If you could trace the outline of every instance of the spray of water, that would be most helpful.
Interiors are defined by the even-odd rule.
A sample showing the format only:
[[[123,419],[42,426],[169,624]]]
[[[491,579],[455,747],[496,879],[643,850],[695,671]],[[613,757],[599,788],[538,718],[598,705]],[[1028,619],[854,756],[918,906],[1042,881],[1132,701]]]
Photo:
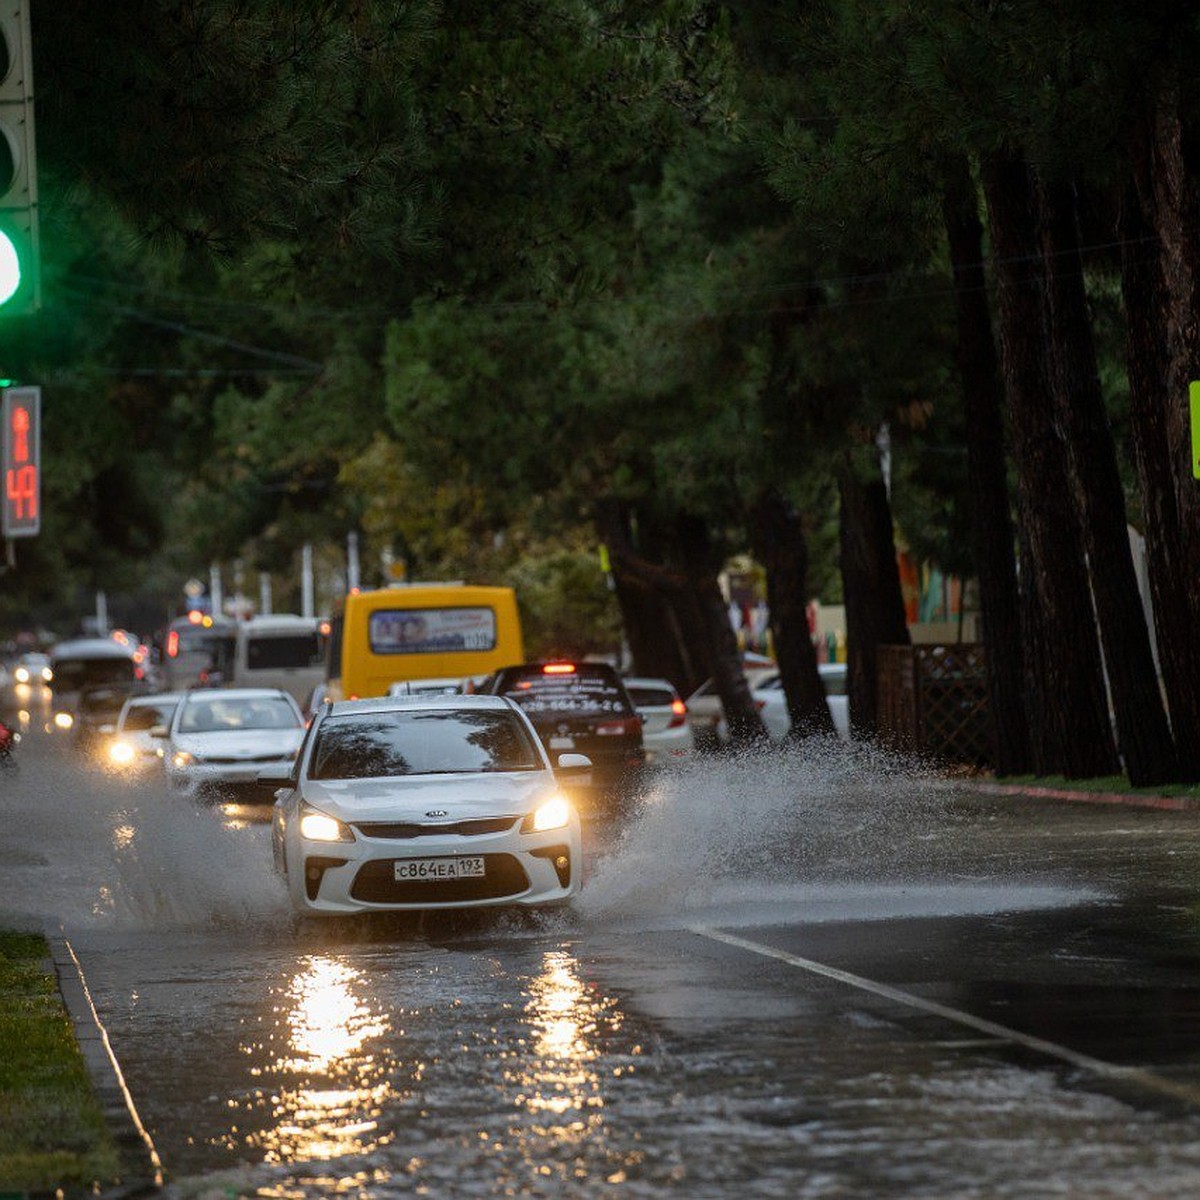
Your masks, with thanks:
[[[0,921],[50,932],[91,927],[177,929],[201,929],[223,924],[278,923],[286,914],[285,896],[271,869],[269,838],[266,827],[232,827],[218,809],[199,806],[155,780],[135,782],[108,775],[78,760],[69,748],[49,743],[35,747],[16,773],[4,776],[0,804],[4,832],[0,838]]]
[[[1005,898],[970,891],[955,870],[963,813],[953,802],[954,786],[913,761],[866,744],[848,745],[832,740],[810,740],[796,747],[687,761],[655,779],[616,845],[591,876],[576,908],[587,923],[673,925],[709,920],[730,924],[978,911],[1052,900],[1042,889],[1010,890]]]

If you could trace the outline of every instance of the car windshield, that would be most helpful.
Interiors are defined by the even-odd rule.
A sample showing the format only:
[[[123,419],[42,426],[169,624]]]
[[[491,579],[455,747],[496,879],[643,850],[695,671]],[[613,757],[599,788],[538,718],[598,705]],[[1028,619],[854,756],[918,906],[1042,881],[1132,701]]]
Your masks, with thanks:
[[[319,728],[308,775],[315,780],[353,779],[434,774],[522,771],[538,769],[542,763],[521,721],[511,712],[438,710],[373,712],[361,715],[331,716]]]
[[[178,703],[174,701],[167,702],[153,702],[131,706],[126,710],[121,722],[122,730],[128,732],[140,732],[147,731],[157,726],[169,725]]]
[[[266,696],[254,698],[218,697],[210,700],[191,700],[185,705],[179,721],[179,731],[186,733],[202,733],[226,731],[300,728],[301,722],[289,704],[281,697]]]
[[[54,662],[54,686],[57,691],[67,692],[108,685],[133,682],[135,678],[135,664],[131,658],[121,657],[105,657],[101,658],[60,658]]]

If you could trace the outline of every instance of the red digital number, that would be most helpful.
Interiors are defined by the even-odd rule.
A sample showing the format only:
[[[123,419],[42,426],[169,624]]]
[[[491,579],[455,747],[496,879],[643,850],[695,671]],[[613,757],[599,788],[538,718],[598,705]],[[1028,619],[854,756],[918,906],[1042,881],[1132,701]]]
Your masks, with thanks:
[[[8,499],[15,507],[15,515],[18,520],[37,519],[37,505],[38,493],[37,468],[31,465],[7,470],[6,490]]]

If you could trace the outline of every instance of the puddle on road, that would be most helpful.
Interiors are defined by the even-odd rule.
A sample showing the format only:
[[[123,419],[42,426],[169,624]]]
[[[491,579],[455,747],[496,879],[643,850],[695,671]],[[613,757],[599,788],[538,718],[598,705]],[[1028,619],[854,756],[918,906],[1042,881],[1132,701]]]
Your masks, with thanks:
[[[52,932],[93,928],[148,929],[200,929],[229,924],[285,922],[286,896],[270,868],[269,830],[231,826],[219,810],[199,806],[150,781],[130,782],[87,767],[66,745],[47,740],[29,747],[18,771],[3,778],[0,805],[5,830],[0,842],[0,921]]]

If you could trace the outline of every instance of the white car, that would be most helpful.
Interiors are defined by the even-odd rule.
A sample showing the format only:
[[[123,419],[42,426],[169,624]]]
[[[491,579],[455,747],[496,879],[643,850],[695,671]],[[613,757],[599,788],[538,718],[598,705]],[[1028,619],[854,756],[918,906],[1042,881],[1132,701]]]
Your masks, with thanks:
[[[16,684],[41,686],[50,683],[53,677],[49,655],[35,652],[28,652],[21,655],[13,666],[12,679]]]
[[[305,724],[298,705],[289,693],[279,689],[199,689],[187,692],[175,710],[164,748],[167,778],[174,787],[203,797],[242,792],[256,788],[257,773],[267,765],[290,765],[304,737]]]
[[[625,679],[626,688],[642,721],[642,736],[647,762],[655,763],[690,753],[694,747],[694,735],[688,719],[688,708],[669,679],[635,677]]]
[[[772,741],[782,741],[790,729],[790,718],[780,675],[776,670],[756,679],[751,688],[751,694]],[[847,689],[847,665],[843,663],[819,663],[818,670],[837,736],[844,741],[850,740],[849,711]],[[720,741],[728,741],[728,732],[723,720],[717,729]]]
[[[723,707],[714,680],[710,678],[698,687],[686,700],[689,724],[692,730],[696,748],[715,749],[720,741],[725,740]],[[761,680],[778,675],[778,667],[755,665],[743,667],[748,686],[753,690]]]
[[[272,822],[275,866],[285,877],[293,910],[298,914],[329,915],[381,910],[451,909],[505,905],[528,906],[564,904],[579,891],[581,864],[581,818],[559,788],[554,770],[530,721],[514,703],[501,696],[444,695],[337,702],[317,714],[295,768],[263,770],[259,784],[277,790]],[[586,771],[591,762],[584,755],[562,755],[558,774]]]
[[[161,771],[164,755],[164,742],[161,735],[162,730],[169,727],[176,708],[185,692],[166,692],[129,697],[121,708],[105,750],[106,764],[118,771],[133,774],[152,769]]]

